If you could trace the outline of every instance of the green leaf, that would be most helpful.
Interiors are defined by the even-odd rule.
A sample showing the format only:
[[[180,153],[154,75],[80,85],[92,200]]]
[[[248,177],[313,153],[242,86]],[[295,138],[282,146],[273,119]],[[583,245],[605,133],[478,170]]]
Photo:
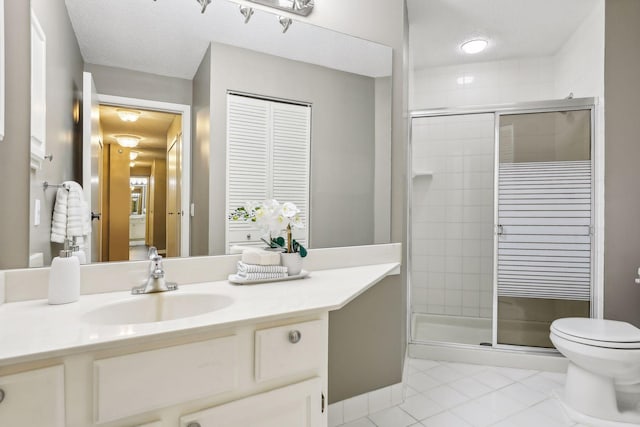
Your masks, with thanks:
[[[278,237],[272,240],[279,246],[282,247],[286,246],[285,245],[285,239],[282,237]]]
[[[300,245],[300,249],[299,252],[301,257],[303,258],[307,256],[307,251],[304,247]]]

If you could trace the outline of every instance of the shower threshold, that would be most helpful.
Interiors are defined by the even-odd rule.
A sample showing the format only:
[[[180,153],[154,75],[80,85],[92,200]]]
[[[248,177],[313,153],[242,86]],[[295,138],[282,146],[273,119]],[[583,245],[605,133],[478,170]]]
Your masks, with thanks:
[[[492,320],[488,318],[456,316],[417,313],[413,313],[412,318],[412,335],[413,341],[422,342],[426,341],[489,346],[492,341]]]

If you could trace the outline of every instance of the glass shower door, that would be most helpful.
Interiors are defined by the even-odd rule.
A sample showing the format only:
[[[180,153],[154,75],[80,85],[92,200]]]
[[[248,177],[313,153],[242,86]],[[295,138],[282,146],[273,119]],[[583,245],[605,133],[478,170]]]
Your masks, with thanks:
[[[492,337],[493,295],[493,253],[495,134],[495,115],[491,113],[478,114],[462,114],[411,118],[411,154],[412,171],[410,215],[411,239],[410,275],[411,307],[411,332],[413,342],[444,342],[462,344],[490,344]]]
[[[549,337],[549,327],[552,321],[562,317],[590,317],[592,273],[592,178],[591,109],[580,110],[516,114],[503,114],[499,116],[499,150],[496,277],[497,283],[497,343],[533,347],[552,347]]]

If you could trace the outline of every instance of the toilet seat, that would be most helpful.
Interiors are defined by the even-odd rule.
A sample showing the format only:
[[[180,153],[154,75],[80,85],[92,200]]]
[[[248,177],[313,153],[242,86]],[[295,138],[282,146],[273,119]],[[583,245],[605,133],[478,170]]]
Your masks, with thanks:
[[[559,337],[578,343],[598,347],[617,349],[640,349],[640,330],[629,323],[617,321],[600,319],[580,318],[563,318],[553,322],[551,326],[551,332]]]

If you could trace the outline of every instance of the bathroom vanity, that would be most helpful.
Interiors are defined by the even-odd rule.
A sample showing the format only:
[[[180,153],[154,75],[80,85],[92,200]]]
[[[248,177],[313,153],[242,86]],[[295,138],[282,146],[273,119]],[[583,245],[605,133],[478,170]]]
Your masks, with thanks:
[[[112,273],[136,263],[87,266],[83,271],[83,284],[93,277],[92,284],[83,287],[83,295],[78,303],[50,307],[43,299],[29,299],[27,294],[21,294],[17,280],[26,278],[25,274],[44,276],[47,269],[2,272],[0,291],[5,287],[6,302],[0,306],[0,425],[24,425],[46,427],[79,426],[179,426],[183,427],[230,426],[326,426],[328,338],[328,312],[340,308],[388,275],[399,273],[400,245],[381,245],[385,252],[365,260],[346,257],[339,249],[319,250],[315,260],[310,260],[311,277],[303,280],[247,286],[233,285],[223,279],[193,282],[173,292],[132,296],[128,290],[86,294],[108,284],[104,274],[112,266]],[[171,260],[165,265],[180,282],[203,275],[205,266],[215,266],[215,275],[228,274],[238,256],[221,256]],[[40,283],[31,296],[41,291]]]

